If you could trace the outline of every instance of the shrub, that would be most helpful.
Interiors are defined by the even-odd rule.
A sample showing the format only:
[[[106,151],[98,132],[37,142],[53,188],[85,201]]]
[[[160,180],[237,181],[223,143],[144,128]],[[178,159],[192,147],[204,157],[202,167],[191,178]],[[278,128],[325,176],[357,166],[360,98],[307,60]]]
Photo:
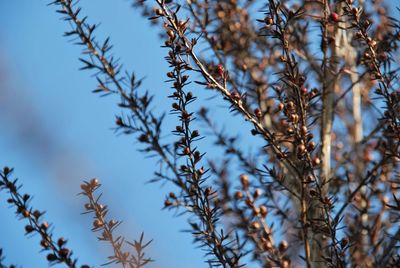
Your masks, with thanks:
[[[72,28],[64,34],[83,48],[82,68],[93,71],[98,85],[94,92],[103,95],[117,95],[120,99],[119,106],[125,112],[115,120],[117,131],[137,138],[140,150],[146,155],[155,157],[162,167],[155,170],[153,182],[170,183],[175,189],[166,196],[164,208],[188,215],[188,223],[195,245],[206,251],[205,260],[209,266],[234,267],[247,266],[274,267],[398,267],[400,263],[398,244],[400,238],[398,189],[399,185],[400,95],[398,79],[398,43],[400,39],[400,22],[389,14],[386,5],[380,1],[369,2],[348,0],[333,1],[195,1],[134,1],[133,5],[158,28],[170,70],[164,77],[171,87],[169,99],[171,109],[159,114],[153,103],[154,93],[142,89],[141,82],[133,73],[127,72],[114,55],[110,39],[99,40],[94,36],[98,25],[90,23],[74,0],[56,0],[52,4]],[[95,194],[100,184],[95,178],[81,184],[81,194],[89,199],[84,211],[94,214],[92,231],[101,233],[99,239],[111,243],[113,252],[108,261],[127,267],[141,267],[154,261],[142,252],[148,245],[143,236],[133,243],[112,234],[120,222],[107,218],[107,207],[101,204]],[[12,169],[6,167],[1,174],[1,188],[10,194],[9,203],[15,206],[18,217],[27,220],[26,233],[36,232],[41,236],[41,248],[48,253],[47,258],[50,263],[63,263],[70,267],[77,266],[76,259],[63,238],[55,239],[43,218],[43,213],[29,206],[30,195],[20,193],[18,185],[11,177]],[[227,107],[221,110],[226,118],[232,117],[240,130],[224,127],[224,123],[209,114],[214,109],[205,98],[196,96],[198,90],[207,90],[207,94],[217,96]],[[217,161],[203,150],[204,144],[213,142],[223,161]],[[165,123],[165,114],[175,115],[174,138],[165,137],[171,127]],[[236,134],[244,129],[252,135],[240,142]],[[254,153],[248,153],[250,146]]]

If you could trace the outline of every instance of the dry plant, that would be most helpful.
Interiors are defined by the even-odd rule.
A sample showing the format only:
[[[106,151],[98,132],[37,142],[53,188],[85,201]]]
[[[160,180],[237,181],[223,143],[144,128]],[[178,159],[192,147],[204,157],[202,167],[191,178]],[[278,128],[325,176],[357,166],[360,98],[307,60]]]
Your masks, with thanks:
[[[400,201],[399,196],[400,118],[399,61],[400,22],[395,17],[399,10],[389,14],[390,1],[320,0],[283,1],[198,0],[176,1],[172,0],[134,1],[133,5],[159,29],[169,69],[165,80],[170,86],[171,109],[162,115],[155,112],[152,92],[141,91],[141,81],[126,70],[113,55],[109,37],[102,42],[95,37],[97,26],[82,15],[77,0],[57,0],[52,3],[73,28],[64,34],[83,47],[82,69],[93,70],[99,86],[93,91],[102,95],[114,94],[120,97],[120,105],[125,115],[116,117],[116,131],[136,137],[144,154],[156,156],[161,168],[155,170],[153,182],[171,183],[176,189],[166,195],[164,207],[188,216],[190,230],[195,244],[206,250],[205,261],[211,267],[400,267]],[[98,239],[110,242],[114,251],[109,260],[125,267],[141,267],[151,262],[142,252],[148,244],[143,241],[143,235],[131,245],[134,252],[124,249],[125,240],[112,234],[120,221],[106,219],[107,207],[100,204],[93,192],[101,185],[94,179],[81,185],[82,194],[88,198],[86,212],[95,214],[92,231],[101,233]],[[29,196],[19,194],[15,183],[9,180],[10,169],[4,168],[1,187],[11,194],[10,202],[16,206],[18,215],[29,220],[26,231],[40,233],[50,263],[61,262],[72,268],[77,264],[62,239],[54,242],[46,224],[39,221],[42,213],[34,211],[27,204]],[[208,95],[217,96],[227,104],[225,118],[234,117],[241,129],[246,129],[253,135],[239,142],[236,129],[227,128],[210,114],[216,109],[206,104],[208,100],[195,97],[195,90],[207,90]],[[206,157],[203,138],[210,143],[214,142],[213,153],[221,156],[221,161]],[[167,112],[176,116],[176,127],[166,126],[163,122]],[[172,127],[175,140],[164,138]],[[247,153],[250,145],[255,153]]]

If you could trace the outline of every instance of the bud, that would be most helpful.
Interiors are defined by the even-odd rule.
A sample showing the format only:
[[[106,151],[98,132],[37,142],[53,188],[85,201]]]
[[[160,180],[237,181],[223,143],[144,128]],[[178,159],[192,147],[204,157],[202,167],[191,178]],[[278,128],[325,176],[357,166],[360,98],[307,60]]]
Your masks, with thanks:
[[[25,228],[26,233],[30,233],[35,230],[34,229],[31,225],[26,225]]]
[[[47,260],[50,262],[52,262],[56,260],[57,260],[57,256],[54,254],[48,254],[47,256]]]
[[[98,219],[97,219],[93,221],[93,227],[97,229],[98,228],[102,227],[103,225],[103,223]]]
[[[260,208],[260,213],[262,217],[266,217],[268,212],[268,210],[266,206],[265,205],[261,205]]]
[[[165,200],[164,205],[166,207],[168,207],[172,205],[172,202],[169,200]]]
[[[242,185],[245,190],[248,189],[249,183],[249,179],[247,175],[243,174],[241,175],[240,176],[240,181]]]
[[[308,143],[307,148],[310,152],[311,151],[314,150],[316,145],[315,142],[312,141]]]
[[[163,16],[163,13],[162,9],[158,8],[160,9],[156,9],[156,15],[161,16]]]
[[[49,225],[47,222],[43,222],[40,227],[41,229],[46,230],[48,229]]]
[[[282,253],[286,251],[288,247],[288,245],[287,241],[283,240],[282,240],[279,245],[279,251]]]
[[[259,188],[257,188],[254,193],[253,196],[255,199],[261,196],[262,194],[262,190]]]
[[[273,21],[274,20],[270,17],[266,17],[265,19],[264,17],[264,21],[267,26],[268,26],[272,25]]]
[[[300,134],[304,136],[307,134],[308,130],[306,126],[302,126],[300,130]]]
[[[260,229],[261,228],[261,224],[258,222],[255,222],[251,223],[250,227],[254,229]]]
[[[65,248],[63,248],[58,252],[60,252],[60,256],[64,258],[66,258],[67,257],[69,253],[69,249]]]
[[[339,16],[336,12],[332,12],[330,15],[330,19],[334,22],[336,23],[339,22]]]
[[[242,199],[244,195],[243,194],[241,191],[236,191],[234,195],[235,199],[238,200]]]

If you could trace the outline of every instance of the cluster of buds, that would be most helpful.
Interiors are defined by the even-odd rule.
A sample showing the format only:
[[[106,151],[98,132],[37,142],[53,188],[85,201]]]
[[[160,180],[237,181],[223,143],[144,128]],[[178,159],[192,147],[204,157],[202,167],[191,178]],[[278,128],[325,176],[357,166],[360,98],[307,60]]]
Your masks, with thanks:
[[[266,206],[264,205],[256,206],[255,204],[256,200],[262,197],[262,191],[260,188],[256,188],[252,194],[251,194],[249,189],[250,187],[249,177],[245,174],[241,174],[239,178],[241,185],[242,189],[235,192],[234,197],[237,201],[242,200],[246,195],[245,204],[252,210],[252,214],[255,216],[260,216],[264,218],[267,216],[268,210]]]
[[[16,185],[16,180],[10,182],[9,177],[13,170],[7,167],[5,167],[1,173],[0,171],[0,190],[5,190],[9,192],[10,198],[6,201],[10,204],[16,207],[16,214],[22,218],[20,219],[26,219],[30,222],[25,227],[26,234],[30,234],[34,233],[39,234],[41,238],[40,245],[43,250],[49,252],[47,255],[47,260],[52,264],[63,263],[70,267],[76,267],[76,260],[72,259],[72,251],[66,246],[67,242],[64,238],[60,237],[57,241],[53,240],[53,236],[50,230],[50,224],[42,219],[44,213],[29,206],[30,196],[29,194],[21,194],[17,191],[21,188]],[[87,265],[82,265],[81,268],[87,268]]]
[[[84,205],[85,213],[94,213],[94,219],[92,225],[92,232],[101,232],[99,239],[103,241],[108,241],[112,245],[114,254],[115,255],[108,257],[114,261],[111,262],[121,263],[124,267],[130,264],[130,268],[136,262],[136,258],[132,253],[128,252],[122,250],[122,245],[125,241],[120,237],[114,238],[113,231],[118,227],[121,222],[113,219],[109,220],[106,219],[108,211],[107,206],[99,203],[99,197],[95,197],[95,192],[101,185],[97,179],[92,179],[89,181],[81,184],[81,194],[88,198],[89,202]],[[140,254],[142,244],[138,242],[136,250]]]
[[[169,207],[173,205],[173,204],[177,202],[177,197],[174,192],[170,192],[168,196],[166,198],[164,203],[164,207]]]

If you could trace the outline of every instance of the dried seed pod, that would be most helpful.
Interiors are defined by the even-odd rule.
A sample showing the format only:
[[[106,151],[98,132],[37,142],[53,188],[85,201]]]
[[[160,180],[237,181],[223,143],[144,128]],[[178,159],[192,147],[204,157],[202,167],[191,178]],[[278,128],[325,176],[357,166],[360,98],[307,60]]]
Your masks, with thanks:
[[[315,146],[315,142],[312,141],[308,143],[307,147],[308,151],[310,151],[314,150],[316,145]]]
[[[31,225],[26,225],[25,228],[26,233],[30,233],[35,230],[34,229]]]
[[[261,228],[261,224],[259,222],[255,221],[256,222],[252,222],[250,226],[252,229],[256,229],[257,230]]]
[[[243,194],[241,191],[236,191],[234,195],[235,199],[238,200],[242,199],[244,195]]]
[[[260,209],[258,207],[254,206],[253,205],[252,210],[254,216],[258,216],[260,213]]]
[[[289,101],[286,105],[286,107],[288,110],[292,110],[294,107],[294,102],[293,101]]]
[[[253,194],[253,196],[255,199],[261,196],[262,194],[262,190],[259,188],[257,188]]]
[[[265,205],[261,205],[260,208],[260,214],[262,217],[266,217],[268,212],[268,210],[266,206]]]
[[[240,94],[236,91],[234,91],[230,93],[231,98],[236,101],[239,101],[241,98]]]
[[[185,155],[189,155],[191,152],[189,147],[185,147],[182,151],[183,154]]]
[[[320,158],[316,157],[313,159],[313,164],[314,166],[318,166],[321,162]]]
[[[49,262],[52,262],[57,260],[58,259],[56,255],[51,253],[46,256],[48,257],[46,257]]]
[[[264,17],[264,21],[267,26],[268,26],[272,25],[273,21],[274,20],[270,17],[266,17],[265,19]]]
[[[155,15],[161,16],[165,15],[164,14],[162,10],[163,9],[157,8],[159,9],[156,9],[155,13],[157,14]]]
[[[164,206],[167,207],[168,207],[172,205],[172,202],[171,201],[167,199],[166,201],[165,199]]]
[[[169,29],[167,32],[168,37],[169,35],[170,40],[174,40],[175,38],[175,34],[173,30]]]
[[[48,229],[49,225],[47,222],[43,222],[40,226],[41,229],[46,230]]]
[[[254,205],[253,199],[252,201],[250,198],[246,198],[245,202],[248,207],[252,208]]]
[[[282,253],[286,251],[288,247],[288,242],[284,240],[282,240],[279,245],[279,247],[278,247],[280,252]]]
[[[302,155],[303,154],[305,153],[306,149],[306,148],[304,144],[300,144],[297,146],[297,150],[298,154]]]
[[[289,120],[293,123],[297,123],[299,118],[300,117],[296,114],[291,114],[289,119],[291,119]]]
[[[308,131],[308,130],[306,126],[302,126],[300,129],[300,133],[302,136],[306,136]]]
[[[331,22],[332,21],[336,23],[340,21],[339,16],[336,12],[332,12],[330,15]]]
[[[249,179],[247,175],[243,174],[241,175],[240,176],[240,181],[242,185],[243,189],[247,190],[249,186]]]
[[[98,219],[95,219],[93,222],[93,227],[97,229],[98,228],[102,227],[103,225],[102,221]]]

